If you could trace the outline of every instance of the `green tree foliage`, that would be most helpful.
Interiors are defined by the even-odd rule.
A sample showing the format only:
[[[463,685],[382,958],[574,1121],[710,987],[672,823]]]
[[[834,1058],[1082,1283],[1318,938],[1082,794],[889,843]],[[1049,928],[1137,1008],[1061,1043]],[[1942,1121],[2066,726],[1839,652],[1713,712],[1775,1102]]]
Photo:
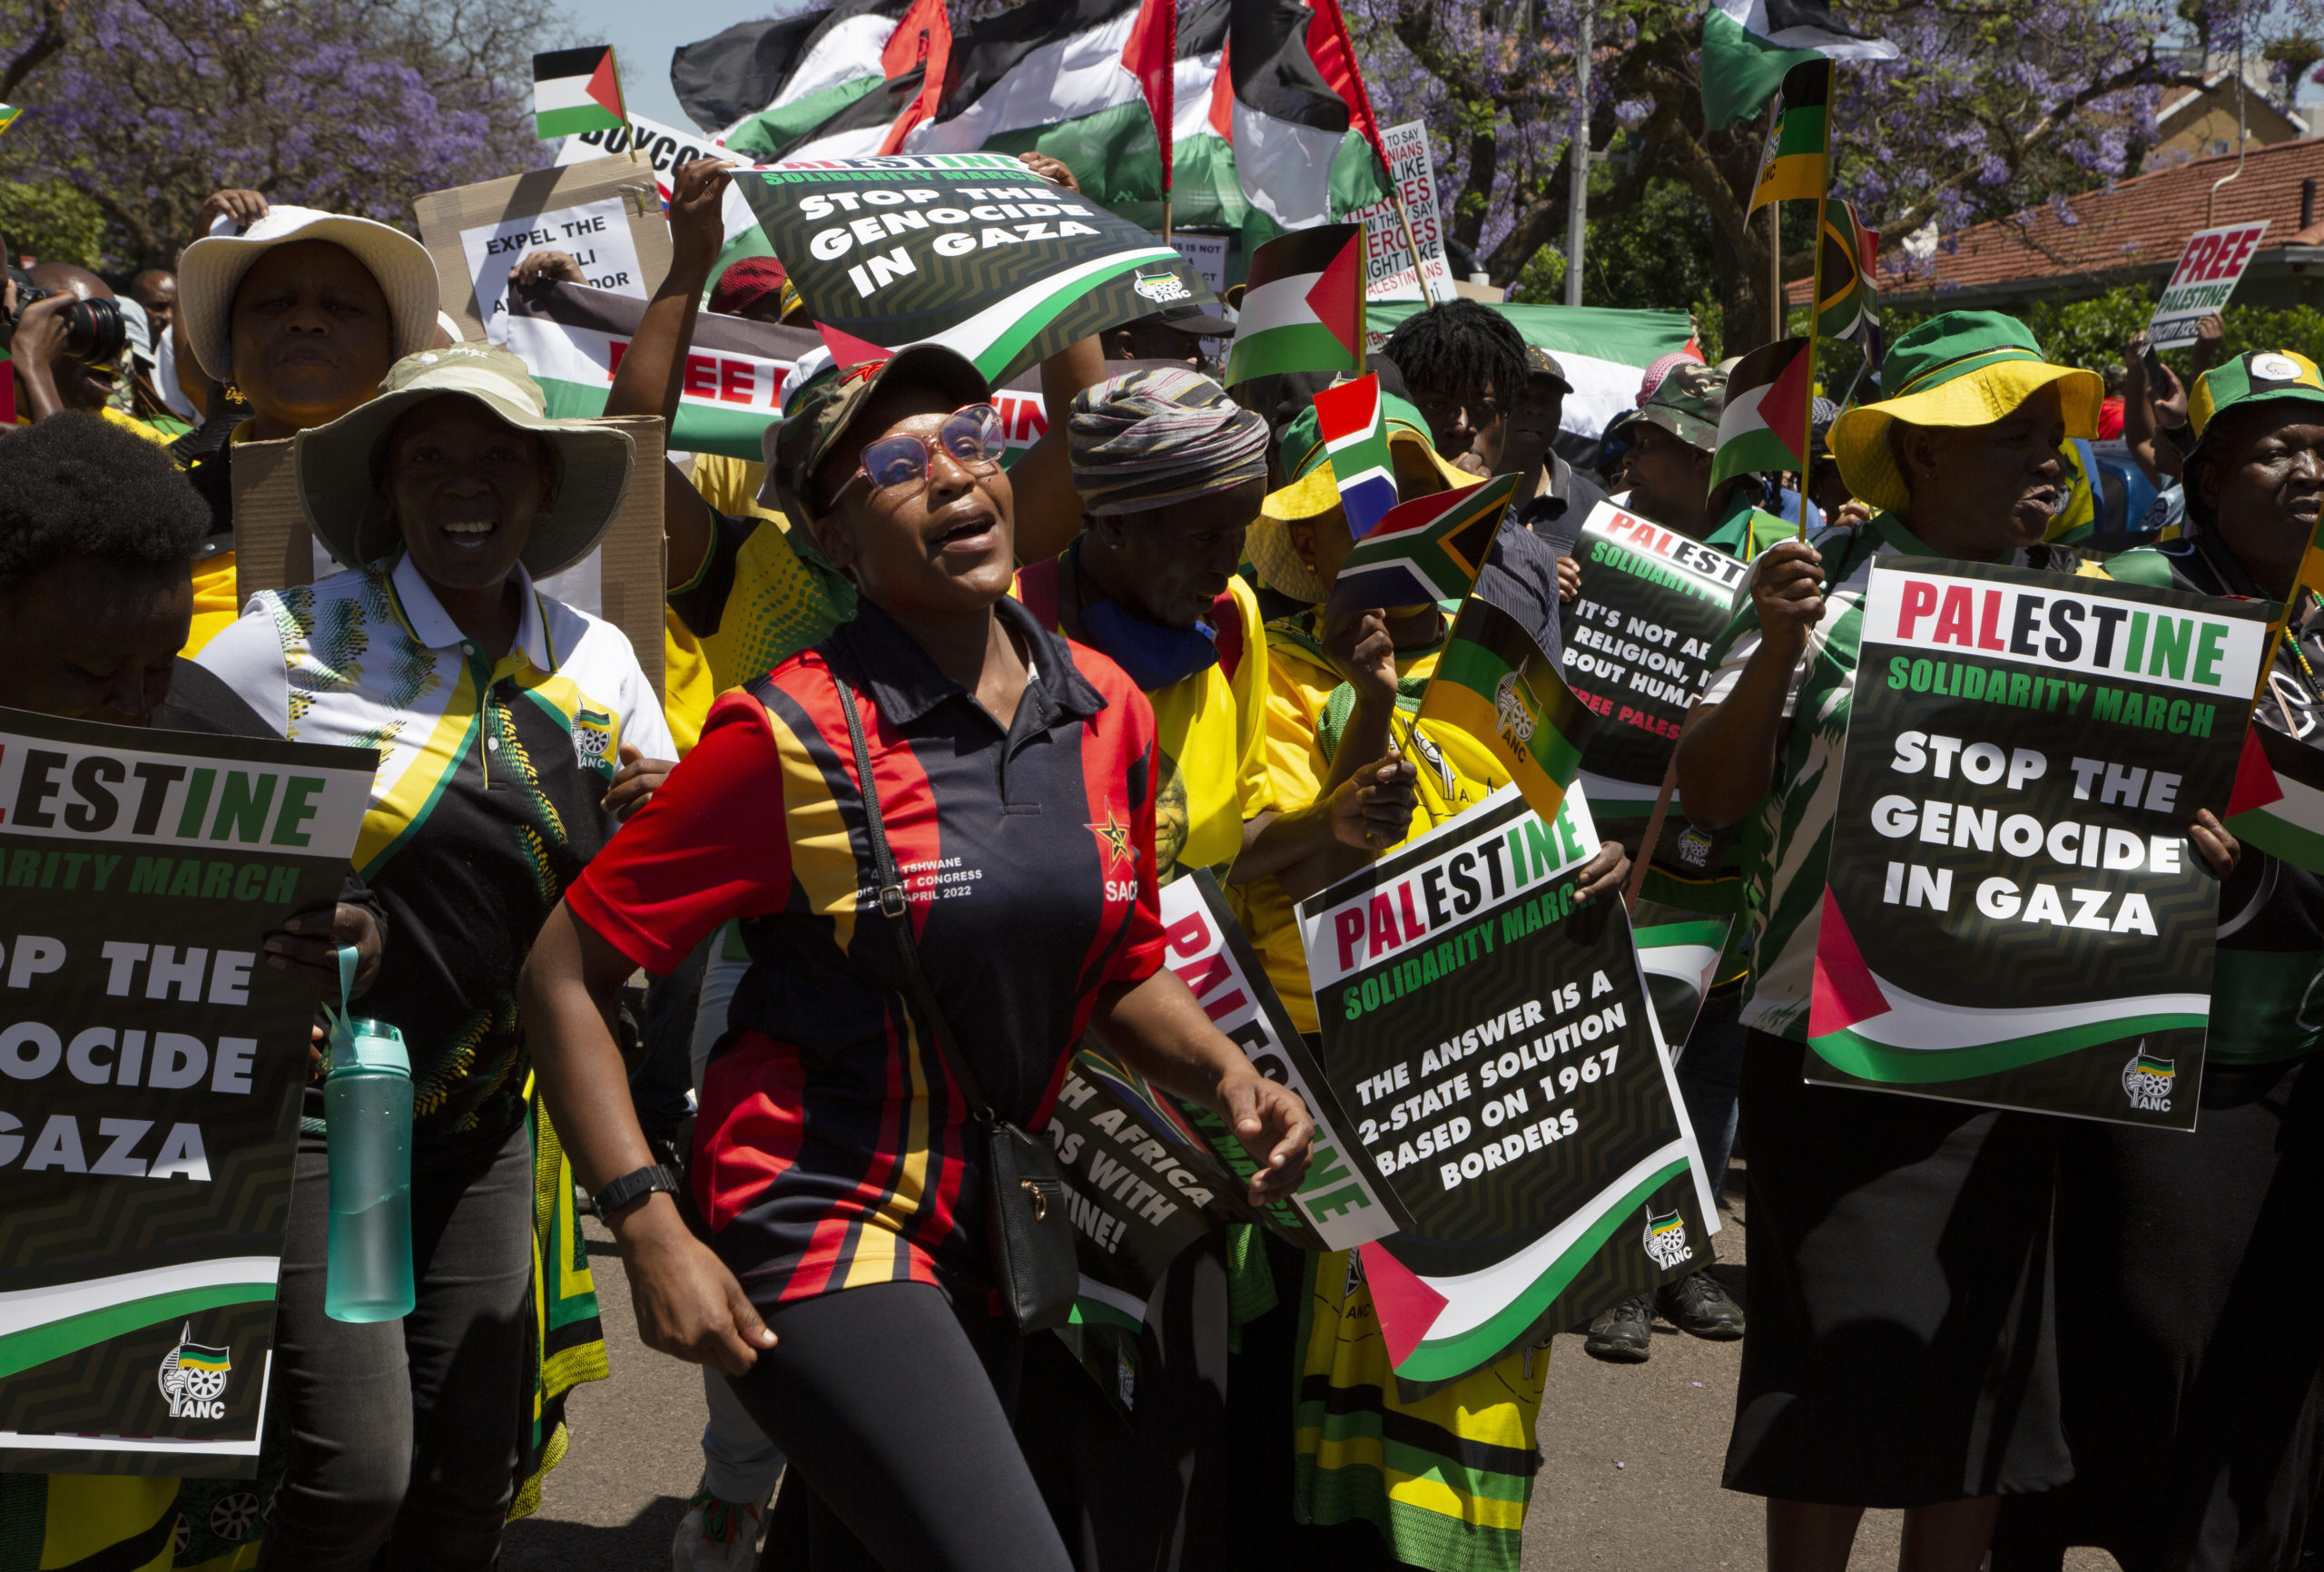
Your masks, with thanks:
[[[64,261],[94,270],[101,264],[105,231],[105,214],[91,198],[60,178],[35,182],[0,181],[0,235],[5,235],[13,259],[27,255],[41,260]]]

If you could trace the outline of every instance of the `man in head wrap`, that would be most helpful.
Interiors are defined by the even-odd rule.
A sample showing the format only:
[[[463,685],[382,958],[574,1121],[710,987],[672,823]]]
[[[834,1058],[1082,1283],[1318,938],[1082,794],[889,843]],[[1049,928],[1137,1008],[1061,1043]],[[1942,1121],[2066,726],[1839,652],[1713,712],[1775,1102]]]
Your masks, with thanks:
[[[1156,709],[1164,782],[1157,816],[1157,867],[1165,880],[1186,867],[1230,865],[1241,850],[1244,821],[1266,806],[1259,740],[1266,657],[1262,618],[1250,586],[1236,575],[1246,530],[1265,496],[1267,429],[1264,418],[1234,403],[1219,385],[1191,368],[1135,369],[1083,390],[1073,401],[1068,438],[1074,481],[1084,508],[1082,532],[1061,556],[1023,570],[1019,597],[1043,622],[1113,659],[1147,695]]]

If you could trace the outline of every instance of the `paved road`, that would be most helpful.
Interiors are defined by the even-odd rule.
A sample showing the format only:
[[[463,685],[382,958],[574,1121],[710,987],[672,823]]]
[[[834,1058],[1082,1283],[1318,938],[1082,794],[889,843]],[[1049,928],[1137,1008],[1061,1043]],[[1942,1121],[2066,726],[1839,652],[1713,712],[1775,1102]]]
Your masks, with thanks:
[[[1718,1488],[1742,1345],[1704,1342],[1659,1328],[1652,1359],[1643,1366],[1607,1366],[1583,1355],[1579,1335],[1557,1340],[1537,1430],[1545,1460],[1525,1531],[1524,1572],[1742,1572],[1763,1566],[1760,1502]],[[581,1389],[572,1402],[573,1452],[548,1480],[543,1511],[511,1528],[503,1564],[513,1572],[665,1572],[672,1531],[699,1476],[700,1372],[647,1352],[636,1342],[626,1289],[607,1236],[589,1224],[615,1380]],[[1868,1513],[1851,1572],[1886,1572],[1896,1565],[1898,1512]],[[1738,1298],[1746,1297],[1748,1268],[1738,1166],[1728,1227],[1718,1240],[1721,1276]],[[2117,1572],[2110,1557],[2092,1550],[2070,1555],[2067,1572]]]

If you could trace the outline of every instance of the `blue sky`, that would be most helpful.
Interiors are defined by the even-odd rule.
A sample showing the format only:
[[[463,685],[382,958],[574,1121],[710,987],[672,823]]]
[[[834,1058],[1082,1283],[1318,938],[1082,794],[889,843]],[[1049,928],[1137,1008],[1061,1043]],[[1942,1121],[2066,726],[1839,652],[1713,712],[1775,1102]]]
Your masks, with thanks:
[[[669,61],[675,47],[710,36],[737,22],[783,13],[799,7],[775,0],[566,0],[572,43],[576,45],[604,42],[615,45],[628,103],[645,117],[683,127],[692,124],[678,105],[669,84]]]

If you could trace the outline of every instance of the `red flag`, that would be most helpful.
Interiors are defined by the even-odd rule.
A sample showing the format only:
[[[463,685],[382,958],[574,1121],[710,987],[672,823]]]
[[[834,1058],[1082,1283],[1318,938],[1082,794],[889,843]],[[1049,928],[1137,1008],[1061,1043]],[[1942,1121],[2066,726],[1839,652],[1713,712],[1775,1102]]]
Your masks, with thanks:
[[[919,93],[891,125],[877,152],[883,156],[897,153],[908,134],[936,113],[946,93],[951,32],[942,0],[916,0],[891,34],[881,55],[881,66],[889,81],[908,73],[916,65],[925,66],[925,74]]]
[[[1137,79],[1154,122],[1159,149],[1161,189],[1166,195],[1171,191],[1173,165],[1174,78],[1177,25],[1177,0],[1144,0],[1122,54],[1123,67]]]

